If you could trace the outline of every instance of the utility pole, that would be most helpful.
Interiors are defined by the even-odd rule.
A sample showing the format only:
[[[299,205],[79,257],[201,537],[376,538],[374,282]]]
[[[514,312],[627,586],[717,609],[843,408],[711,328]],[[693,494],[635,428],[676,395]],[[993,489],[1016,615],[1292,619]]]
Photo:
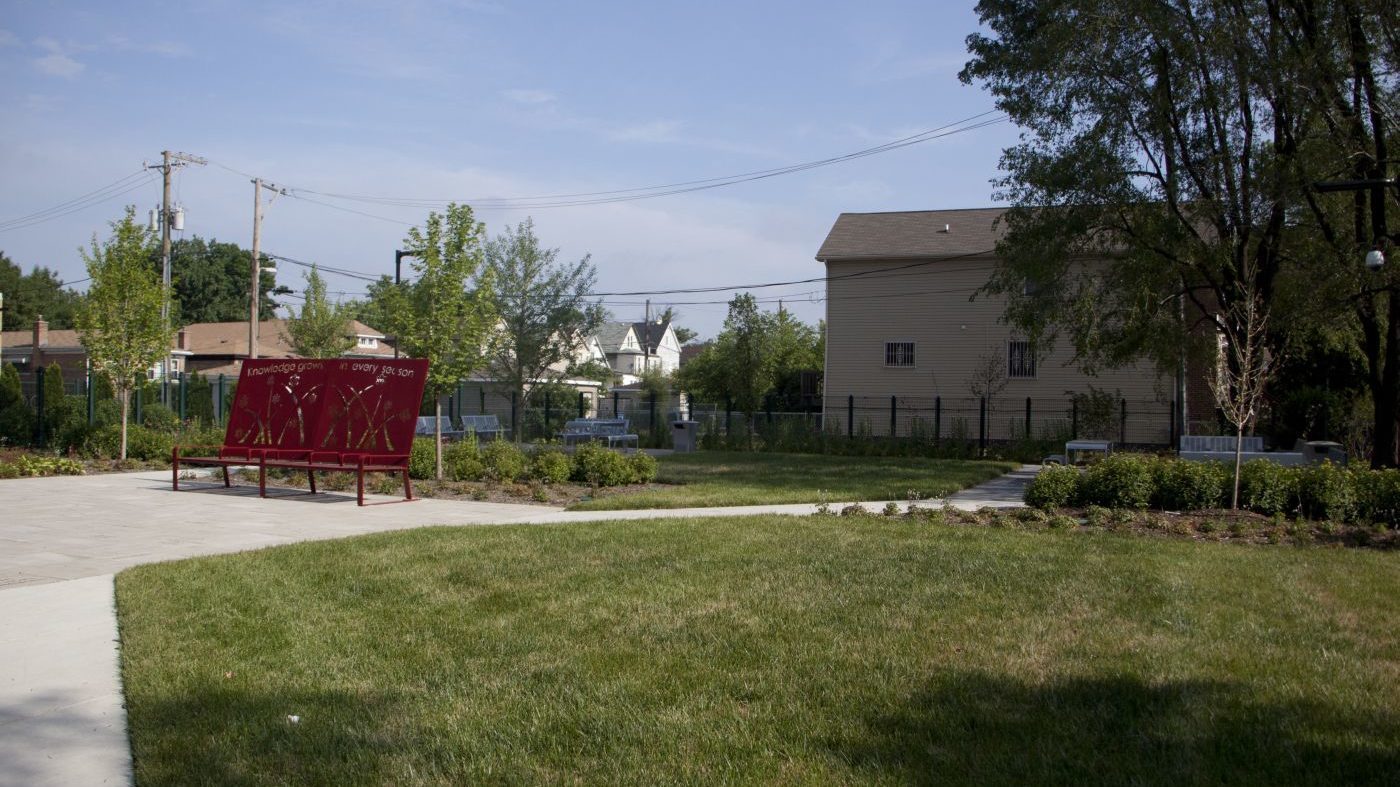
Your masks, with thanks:
[[[208,162],[203,158],[185,153],[166,150],[162,152],[162,163],[158,165],[145,165],[145,169],[157,168],[162,171],[163,187],[160,220],[162,239],[162,281],[166,297],[162,304],[162,321],[168,328],[170,323],[169,304],[172,280],[171,271],[171,227],[175,217],[171,202],[172,180],[172,172],[174,168],[193,164],[204,165]],[[162,389],[167,405],[169,401],[170,374],[172,363],[172,356],[167,352],[163,374]]]
[[[254,214],[251,262],[250,311],[249,338],[249,359],[255,359],[259,356],[257,348],[259,325],[260,299],[260,275],[261,271],[260,244],[262,213],[261,191],[265,188],[276,194],[286,194],[287,190],[270,183],[264,183],[261,178],[255,178],[252,182],[254,186]]]
[[[418,253],[413,251],[395,250],[395,284],[397,289],[401,284],[401,270],[402,260],[405,256],[412,257],[417,257]],[[394,336],[394,358],[399,358],[399,337]],[[379,326],[379,330],[383,330],[383,326]]]

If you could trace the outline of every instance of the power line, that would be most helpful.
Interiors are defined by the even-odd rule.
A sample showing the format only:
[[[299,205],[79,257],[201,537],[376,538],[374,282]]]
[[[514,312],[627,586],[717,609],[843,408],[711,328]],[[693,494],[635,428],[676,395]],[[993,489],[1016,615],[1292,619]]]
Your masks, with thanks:
[[[154,180],[154,176],[144,170],[139,170],[100,188],[80,196],[37,212],[0,222],[0,232],[26,228],[81,211],[123,195],[146,185]]]

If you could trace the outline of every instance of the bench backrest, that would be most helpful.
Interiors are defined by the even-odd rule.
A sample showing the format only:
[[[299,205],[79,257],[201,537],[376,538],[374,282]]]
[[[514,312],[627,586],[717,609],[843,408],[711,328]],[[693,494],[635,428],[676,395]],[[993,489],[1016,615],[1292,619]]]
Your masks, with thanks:
[[[1236,447],[1236,436],[1181,435],[1180,440],[1180,450],[1196,452],[1234,452]],[[1259,436],[1244,436],[1241,445],[1244,452],[1264,452],[1264,438]]]
[[[629,424],[628,419],[577,419],[566,422],[564,432],[568,434],[611,435],[628,434]]]
[[[290,450],[310,449],[313,445],[317,426],[325,401],[328,371],[333,361],[318,359],[250,359],[244,361],[229,415],[224,442],[224,449],[275,448]]]
[[[360,453],[371,455],[405,455],[409,453],[428,372],[428,362],[423,359],[396,359],[368,360],[334,359],[328,365],[326,400],[317,429],[315,450]]]
[[[435,436],[437,428],[435,421],[440,423],[442,432],[447,433],[452,431],[451,422],[449,416],[420,416],[416,418],[415,433],[416,436]]]
[[[498,416],[491,414],[483,415],[464,415],[459,418],[462,431],[483,432],[497,432],[502,431]]]

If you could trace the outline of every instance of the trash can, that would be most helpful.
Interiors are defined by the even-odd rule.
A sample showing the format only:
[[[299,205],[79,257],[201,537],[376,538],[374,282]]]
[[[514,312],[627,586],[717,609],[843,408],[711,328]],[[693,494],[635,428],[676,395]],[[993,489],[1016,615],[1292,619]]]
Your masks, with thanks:
[[[1303,452],[1306,462],[1310,464],[1319,464],[1326,460],[1336,465],[1346,465],[1348,457],[1345,449],[1340,443],[1328,441],[1306,441],[1303,446]]]
[[[673,430],[673,448],[675,452],[692,452],[697,451],[698,421],[690,420],[677,420],[672,422]]]

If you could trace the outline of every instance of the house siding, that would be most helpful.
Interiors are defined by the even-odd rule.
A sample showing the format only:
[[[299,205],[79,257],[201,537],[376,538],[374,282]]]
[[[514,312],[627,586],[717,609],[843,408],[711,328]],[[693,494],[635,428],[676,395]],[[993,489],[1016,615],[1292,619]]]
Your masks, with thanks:
[[[827,428],[846,432],[849,396],[857,397],[856,419],[851,430],[880,436],[889,434],[892,396],[896,433],[932,429],[934,397],[940,397],[941,436],[977,437],[980,411],[969,385],[984,354],[995,358],[1005,374],[1009,341],[1017,337],[1009,326],[1000,323],[1005,299],[972,294],[988,281],[996,259],[986,256],[937,261],[890,275],[857,275],[909,264],[919,260],[897,259],[828,262],[827,353],[824,386],[824,409]],[[1024,435],[1026,399],[1031,399],[1033,437],[1043,437],[1069,426],[1071,393],[1088,393],[1091,386],[1127,402],[1126,434],[1122,434],[1121,402],[1113,428],[1115,438],[1132,443],[1165,443],[1170,440],[1172,379],[1161,375],[1149,362],[1105,371],[1091,378],[1072,365],[1071,350],[1062,338],[1050,353],[1037,358],[1035,378],[1008,378],[986,421],[990,439],[1008,439]],[[886,366],[886,342],[915,342],[913,366]]]

